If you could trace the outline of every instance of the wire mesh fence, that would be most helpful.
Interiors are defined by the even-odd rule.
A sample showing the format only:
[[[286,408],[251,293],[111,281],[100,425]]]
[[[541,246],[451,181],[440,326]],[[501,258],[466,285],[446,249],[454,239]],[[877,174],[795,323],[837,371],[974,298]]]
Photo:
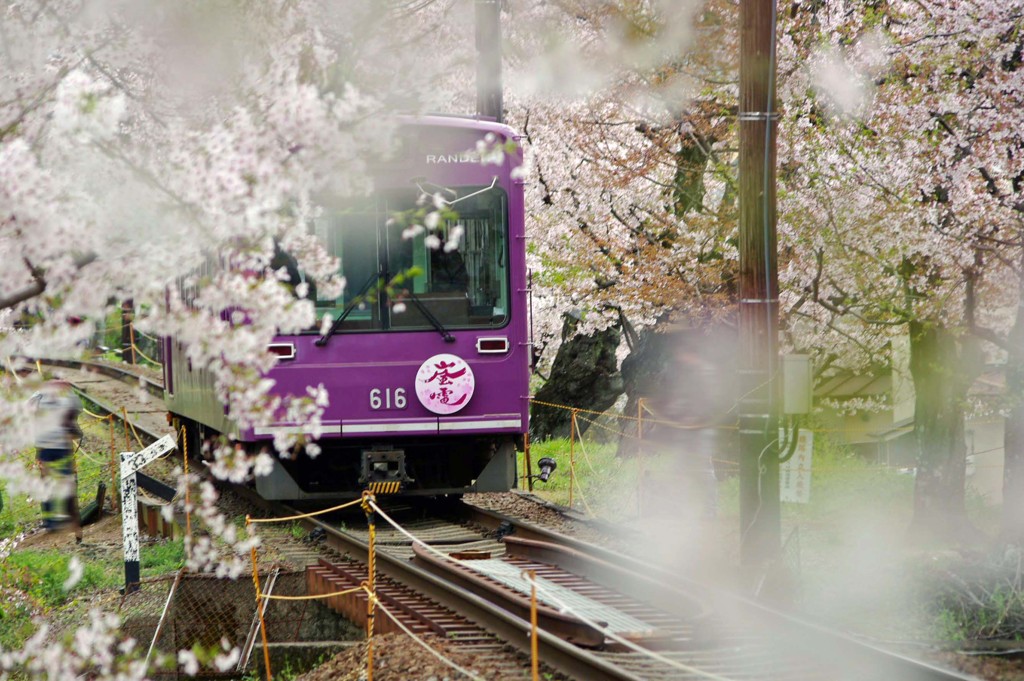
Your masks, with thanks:
[[[262,650],[253,581],[243,576],[236,580],[205,574],[183,574],[143,581],[139,590],[123,597],[120,607],[123,633],[137,641],[139,647],[150,652],[149,677],[154,679],[203,678],[236,678],[245,670],[250,659],[262,660]],[[352,637],[351,625],[316,601],[269,600],[264,614],[268,644],[339,640]],[[177,660],[177,651],[200,649],[214,654],[236,647],[241,650],[241,658],[227,669],[221,670],[205,664],[194,674],[189,675]],[[305,573],[270,569],[260,575],[261,587],[279,596],[301,596],[306,594]]]

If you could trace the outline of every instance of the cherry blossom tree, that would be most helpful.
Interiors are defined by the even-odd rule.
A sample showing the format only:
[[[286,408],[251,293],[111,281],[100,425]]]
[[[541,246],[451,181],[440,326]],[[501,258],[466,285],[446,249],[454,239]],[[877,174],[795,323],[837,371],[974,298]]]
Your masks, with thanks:
[[[420,3],[290,1],[218,3],[154,0],[25,0],[0,3],[0,240],[5,266],[0,271],[0,355],[9,371],[0,376],[0,473],[10,492],[44,497],[52,490],[15,455],[30,443],[26,399],[37,384],[17,376],[24,357],[74,355],[122,299],[133,298],[143,311],[138,328],[155,335],[171,334],[187,342],[191,361],[214,374],[220,396],[240,424],[258,424],[281,412],[316,429],[327,395],[321,385],[300,396],[273,397],[264,373],[276,361],[265,349],[274,333],[308,328],[316,319],[310,301],[295,297],[270,267],[276,244],[289,251],[324,293],[342,290],[336,263],[307,232],[320,196],[365,190],[367,161],[389,153],[394,112],[415,112],[435,101],[449,66],[447,52],[428,48],[437,25],[422,19]],[[117,664],[116,618],[98,613],[81,631],[75,654],[63,656],[42,630],[22,652],[0,654],[0,675],[14,668],[57,679],[89,672],[137,679],[146,672],[139,664]],[[192,548],[189,567],[237,576],[257,536],[241,536],[215,509],[216,492],[207,486],[199,511],[222,550],[206,538]],[[214,473],[239,481],[267,464],[267,455],[251,457],[224,445],[215,452]],[[211,253],[223,264],[189,306],[177,297],[175,284]],[[285,449],[294,443],[282,437],[274,444]]]
[[[17,382],[18,357],[73,353],[120,300],[131,296],[145,311],[139,328],[187,340],[193,362],[215,373],[222,398],[240,423],[259,423],[282,409],[315,428],[326,394],[320,386],[283,400],[272,396],[263,375],[276,359],[264,351],[273,333],[309,327],[315,318],[309,301],[294,297],[269,267],[278,243],[326,290],[341,290],[336,264],[307,232],[321,195],[364,189],[367,160],[387,153],[394,111],[471,110],[471,8],[457,1],[285,0],[209,4],[200,0],[14,0],[0,3],[0,249],[0,355],[12,370],[0,377],[0,473],[12,491],[46,495],[46,485],[13,456],[29,442],[24,399],[34,386]],[[1009,486],[1024,482],[1021,346],[1023,123],[1021,11],[1011,3],[892,0],[866,3],[798,0],[779,4],[780,192],[780,269],[787,340],[795,348],[816,350],[825,365],[861,368],[883,360],[893,328],[910,327],[921,448],[915,524],[923,531],[964,530],[962,417],[968,389],[985,356],[1000,348],[1009,356],[1012,419],[1007,441]],[[735,268],[735,5],[727,2],[535,0],[506,7],[509,122],[524,132],[532,153],[530,260],[546,293],[537,302],[541,333],[554,339],[562,309],[581,309],[580,333],[616,324],[643,329],[675,316],[717,321],[731,314]],[[22,652],[0,654],[0,672],[15,667],[55,678],[91,669],[137,679],[145,670],[113,662],[115,620],[99,613],[84,627],[78,656],[62,656],[41,631]],[[190,567],[237,575],[256,536],[240,536],[214,511],[215,490],[206,486],[200,513],[229,549],[196,545]],[[228,264],[189,306],[167,290],[209,252]],[[222,477],[240,481],[268,462],[222,447],[213,468]],[[1008,505],[1008,530],[1020,538],[1021,508]],[[233,324],[224,310],[244,311],[247,324]]]
[[[913,531],[920,536],[972,537],[964,506],[964,414],[969,390],[995,346],[1019,356],[1008,336],[1020,298],[1022,141],[1021,136],[1020,9],[981,1],[958,3],[940,2],[798,3],[791,6],[780,42],[780,95],[786,106],[780,155],[783,183],[779,237],[790,256],[781,267],[793,342],[802,347],[828,348],[826,361],[856,367],[883,361],[891,329],[909,328],[912,372],[916,390],[915,434],[919,448]]]
[[[907,3],[793,2],[778,5],[779,100],[784,114],[780,152],[780,260],[784,326],[788,347],[814,351],[822,370],[871,370],[888,365],[892,333],[910,332],[917,400],[916,434],[920,453],[914,528],[923,534],[972,534],[965,517],[963,419],[969,389],[988,358],[1008,354],[1010,414],[1019,414],[1021,257],[1020,140],[1021,17],[1019,9],[976,0],[968,4],[947,2]],[[593,55],[625,34],[627,44],[655,46],[647,60],[622,59],[607,81],[584,69],[586,98],[571,87],[556,97],[514,99],[513,113],[536,151],[536,191],[531,198],[537,227],[532,253],[552,308],[578,307],[586,313],[582,332],[626,319],[637,327],[652,326],[669,316],[728,316],[732,296],[735,127],[731,124],[736,25],[729,6],[706,2],[695,15],[697,50],[678,49],[668,58],[655,37],[666,25],[657,5],[608,2],[594,9],[567,2],[549,4],[546,11],[571,10],[560,25]],[[1021,429],[1012,418],[1007,428],[1007,520],[1022,517],[1015,509]],[[563,44],[530,34],[521,42],[526,55],[563,50]],[[538,87],[567,80],[556,68],[542,73]],[[557,315],[550,315],[545,334],[558,336]]]
[[[528,83],[510,96],[512,118],[533,148],[536,182],[529,197],[534,227],[531,255],[543,288],[558,296],[557,308],[578,308],[584,320],[577,330],[584,333],[626,320],[627,326],[645,328],[667,314],[704,315],[722,310],[731,284],[731,263],[735,261],[734,173],[728,157],[729,123],[728,86],[735,84],[735,39],[728,25],[735,13],[726,3],[686,4],[623,2],[598,4],[565,2],[542,4],[549,17],[543,22],[560,28],[561,41],[526,29],[512,35],[512,78]],[[558,336],[560,322],[556,314],[541,329],[548,337]],[[575,50],[566,47],[567,36],[574,36]],[[542,23],[536,13],[527,27]],[[542,309],[554,300],[542,300]]]

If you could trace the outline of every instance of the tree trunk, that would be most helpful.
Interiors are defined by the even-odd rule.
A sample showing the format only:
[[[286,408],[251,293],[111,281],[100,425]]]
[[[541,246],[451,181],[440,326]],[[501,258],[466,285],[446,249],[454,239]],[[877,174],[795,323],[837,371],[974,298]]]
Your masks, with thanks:
[[[1003,493],[1002,532],[1004,541],[1024,546],[1024,397],[1024,369],[1019,351],[1015,366],[1007,366],[1007,396],[1014,402],[1004,423],[1004,470]]]
[[[980,535],[967,518],[965,500],[966,447],[964,433],[964,409],[968,390],[980,371],[981,359],[977,343],[970,338],[957,339],[948,328],[913,321],[910,326],[911,353],[910,368],[915,388],[915,417],[914,430],[918,451],[911,539],[920,542],[947,541],[973,543],[978,541]]]
[[[563,341],[555,357],[549,379],[535,395],[535,401],[531,408],[530,431],[533,438],[544,440],[550,438],[570,438],[572,408],[601,412],[612,406],[623,391],[622,379],[617,367],[616,351],[620,341],[620,330],[612,327],[589,336],[572,336],[580,319],[565,314],[562,335]],[[586,419],[577,419],[577,436],[586,430],[593,415],[586,414]],[[541,403],[553,404],[558,406],[547,406]]]
[[[1009,336],[1009,349],[1006,368],[1006,398],[1009,402],[1009,412],[1004,423],[1004,454],[1003,503],[1001,535],[1004,541],[1024,546],[1024,270],[1022,270],[1016,319]]]
[[[621,371],[627,398],[619,428],[621,432],[617,454],[621,456],[633,456],[641,449],[637,430],[642,427],[643,442],[686,449],[688,439],[703,438],[714,443],[715,455],[713,461],[718,479],[735,475],[739,466],[735,427],[735,407],[737,396],[735,366],[737,339],[735,330],[722,325],[711,327],[694,327],[668,324],[642,331],[634,349],[623,362]],[[679,428],[669,424],[684,426],[704,425],[704,429]],[[643,410],[643,423],[636,417]],[[644,409],[639,409],[642,398]]]

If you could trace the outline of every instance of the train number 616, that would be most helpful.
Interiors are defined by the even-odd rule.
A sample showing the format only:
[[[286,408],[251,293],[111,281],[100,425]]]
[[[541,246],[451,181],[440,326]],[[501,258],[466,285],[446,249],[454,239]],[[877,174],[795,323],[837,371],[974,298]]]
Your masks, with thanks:
[[[407,405],[406,392],[404,388],[387,388],[383,389],[375,388],[370,390],[369,397],[371,410],[390,409],[405,409]]]

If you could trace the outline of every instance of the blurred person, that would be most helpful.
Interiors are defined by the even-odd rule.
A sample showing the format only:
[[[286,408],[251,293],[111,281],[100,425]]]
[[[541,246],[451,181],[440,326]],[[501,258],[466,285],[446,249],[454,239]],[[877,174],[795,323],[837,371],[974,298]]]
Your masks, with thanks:
[[[431,291],[436,292],[460,292],[464,293],[468,291],[469,275],[463,258],[457,249],[446,252],[443,248],[432,249],[430,254],[431,262]]]
[[[82,533],[77,504],[77,480],[74,458],[74,440],[83,436],[76,420],[82,409],[82,403],[66,381],[50,380],[29,399],[34,411],[34,437],[37,458],[42,476],[58,481],[57,490],[54,496],[41,502],[43,526],[47,532],[53,532],[70,525],[75,532],[76,540],[81,541]]]
[[[718,510],[718,484],[715,468],[715,461],[718,442],[717,425],[719,402],[716,397],[721,390],[718,369],[712,362],[695,350],[684,349],[676,356],[676,368],[680,381],[682,394],[676,406],[678,417],[685,429],[679,438],[683,449],[683,466],[685,474],[691,481],[692,492],[699,498],[702,517],[716,518]]]

